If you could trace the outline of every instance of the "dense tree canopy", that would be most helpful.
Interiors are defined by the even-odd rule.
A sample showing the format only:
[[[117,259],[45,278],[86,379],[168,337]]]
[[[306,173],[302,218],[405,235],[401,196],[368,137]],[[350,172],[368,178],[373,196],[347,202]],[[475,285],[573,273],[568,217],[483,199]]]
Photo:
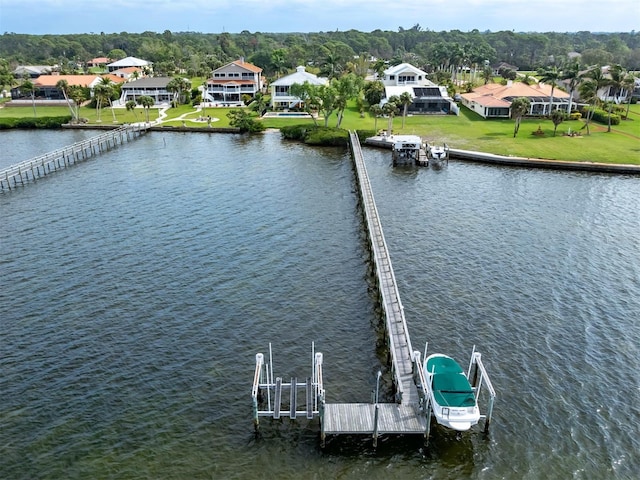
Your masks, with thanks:
[[[533,70],[567,64],[573,51],[582,55],[582,64],[621,64],[628,70],[640,70],[640,32],[620,33],[577,32],[573,33],[518,33],[510,31],[488,32],[434,31],[424,30],[417,24],[411,28],[388,31],[361,32],[357,30],[307,33],[267,33],[243,31],[237,34],[226,33],[164,32],[37,35],[6,33],[0,36],[0,56],[13,68],[20,64],[58,64],[63,71],[75,71],[88,60],[100,56],[121,57],[125,54],[151,61],[165,74],[182,72],[192,76],[202,76],[219,66],[242,57],[264,69],[267,76],[275,77],[301,64],[313,66],[326,77],[337,77],[346,71],[359,72],[359,59],[380,59],[395,64],[406,60],[427,72],[449,67],[455,76],[454,66],[468,66],[481,71],[483,64],[504,62],[524,70]]]

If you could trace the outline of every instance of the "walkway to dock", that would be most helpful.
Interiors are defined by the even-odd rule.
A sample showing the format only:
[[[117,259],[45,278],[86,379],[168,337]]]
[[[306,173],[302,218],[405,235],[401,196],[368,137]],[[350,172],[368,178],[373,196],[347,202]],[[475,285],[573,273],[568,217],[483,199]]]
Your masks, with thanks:
[[[360,143],[356,134],[352,131],[350,141],[363,210],[365,215],[367,231],[376,271],[376,278],[381,298],[381,304],[384,310],[392,367],[398,402],[408,404],[417,403],[419,399],[417,390],[413,377],[413,351],[401,301],[389,253],[383,233],[381,224],[368,176]]]
[[[269,345],[269,363],[261,352],[256,355],[256,366],[252,391],[254,424],[258,430],[260,417],[281,418],[281,412],[289,410],[289,418],[294,419],[298,416],[310,419],[317,415],[320,420],[320,439],[323,447],[327,435],[360,434],[371,435],[375,447],[379,435],[390,434],[422,434],[428,442],[430,428],[431,408],[426,377],[421,362],[421,353],[413,350],[396,281],[369,179],[359,139],[355,133],[350,132],[350,143],[360,198],[380,302],[383,310],[395,395],[395,403],[380,403],[378,398],[381,373],[379,371],[374,401],[367,403],[326,403],[322,371],[322,353],[316,353],[312,344],[312,372],[305,382],[299,382],[294,377],[288,384],[280,377],[274,377],[271,345]],[[489,425],[495,393],[480,359],[480,355],[474,348],[469,373],[475,365],[472,386],[477,397],[484,381],[491,394],[489,413],[485,417],[485,431]],[[305,391],[306,404],[301,409],[297,397],[298,390]]]
[[[148,130],[148,124],[131,124],[107,131],[97,136],[44,154],[11,166],[0,171],[0,191],[9,190],[24,186],[29,183],[61,169],[65,168],[109,150],[130,140],[137,138]]]

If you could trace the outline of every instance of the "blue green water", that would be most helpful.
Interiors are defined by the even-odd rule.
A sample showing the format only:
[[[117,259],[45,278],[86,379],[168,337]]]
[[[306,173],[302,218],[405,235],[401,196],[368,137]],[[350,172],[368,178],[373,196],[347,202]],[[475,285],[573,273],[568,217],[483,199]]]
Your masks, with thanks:
[[[327,398],[331,402],[368,402],[378,369],[386,370],[381,327],[370,289],[368,262],[350,159],[342,150],[318,150],[284,142],[272,132],[256,138],[225,135],[151,133],[125,146],[0,197],[0,478],[319,478],[634,478],[640,469],[637,419],[640,413],[640,248],[640,178],[501,168],[452,161],[445,169],[392,169],[389,152],[365,149],[365,156],[414,346],[453,355],[465,364],[475,343],[482,354],[498,393],[490,435],[473,430],[459,439],[436,427],[427,449],[419,439],[384,438],[375,451],[367,438],[330,439],[325,450],[319,448],[317,421],[263,421],[260,436],[253,435],[250,393],[255,354],[273,345],[275,375],[303,377],[309,375],[312,340],[324,355]],[[13,163],[76,140],[77,132],[56,132],[59,146],[30,132],[0,133],[3,162]],[[385,373],[382,391],[390,398],[389,377]]]

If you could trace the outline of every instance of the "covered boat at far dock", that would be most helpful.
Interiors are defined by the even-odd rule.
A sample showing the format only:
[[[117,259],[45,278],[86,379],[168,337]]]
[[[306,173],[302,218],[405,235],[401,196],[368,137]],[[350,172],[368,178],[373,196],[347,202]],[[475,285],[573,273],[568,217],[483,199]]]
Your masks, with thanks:
[[[433,354],[426,358],[423,366],[426,378],[426,385],[435,418],[439,424],[457,431],[465,431],[477,424],[481,416],[477,403],[476,391],[472,387],[467,377],[458,363],[450,357],[442,354]]]

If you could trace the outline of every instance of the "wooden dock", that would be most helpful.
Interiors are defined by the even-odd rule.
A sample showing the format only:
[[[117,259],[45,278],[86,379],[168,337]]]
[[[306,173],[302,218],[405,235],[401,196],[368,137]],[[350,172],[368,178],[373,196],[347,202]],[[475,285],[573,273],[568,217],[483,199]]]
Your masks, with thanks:
[[[350,141],[360,196],[365,217],[369,241],[376,273],[376,278],[380,296],[380,303],[384,310],[386,327],[388,337],[397,402],[409,404],[416,403],[420,400],[414,378],[414,354],[395,277],[377,209],[369,180],[359,139],[355,133],[351,133]]]
[[[148,124],[132,124],[113,129],[91,138],[13,165],[0,171],[0,191],[9,191],[25,185],[59,170],[63,169],[121,145],[130,140],[137,138],[148,130]]]
[[[284,383],[281,377],[274,377],[271,345],[269,345],[269,363],[261,352],[256,355],[256,366],[252,392],[255,429],[259,429],[259,417],[270,417],[279,421],[286,410],[286,396],[282,391],[289,391],[289,417],[292,421],[298,416],[308,419],[319,418],[321,446],[325,445],[326,435],[371,435],[375,447],[380,435],[399,434],[421,434],[427,442],[430,430],[431,408],[420,352],[413,350],[396,281],[360,145],[359,139],[355,133],[350,132],[350,144],[359,193],[379,296],[379,301],[383,310],[395,395],[395,403],[379,403],[379,384],[382,373],[378,372],[377,386],[374,399],[371,403],[326,403],[322,372],[322,353],[316,353],[312,343],[312,364],[311,375],[306,382],[299,382],[293,377],[289,383]],[[488,387],[491,396],[488,415],[484,415],[486,432],[489,426],[495,393],[480,358],[474,348],[467,378],[474,366],[473,384],[476,400],[483,383]],[[297,391],[306,391],[306,409],[298,409]]]

